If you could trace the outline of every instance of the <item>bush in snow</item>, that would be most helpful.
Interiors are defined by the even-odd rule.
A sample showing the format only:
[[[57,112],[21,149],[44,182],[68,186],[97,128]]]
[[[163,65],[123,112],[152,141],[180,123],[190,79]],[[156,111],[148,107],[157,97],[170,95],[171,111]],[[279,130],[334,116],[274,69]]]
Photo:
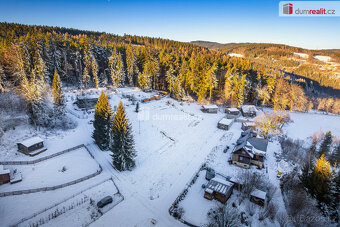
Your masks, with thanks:
[[[216,207],[211,209],[210,209],[207,215],[208,221],[207,227],[217,227],[224,226],[233,227],[237,227],[241,225],[240,214],[239,214],[237,209],[232,207],[229,205],[220,205]]]

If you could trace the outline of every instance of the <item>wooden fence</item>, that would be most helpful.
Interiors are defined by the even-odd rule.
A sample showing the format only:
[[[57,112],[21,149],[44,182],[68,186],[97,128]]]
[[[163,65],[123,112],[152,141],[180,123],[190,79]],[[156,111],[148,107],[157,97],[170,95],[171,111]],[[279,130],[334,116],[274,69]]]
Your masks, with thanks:
[[[120,202],[124,200],[124,198],[120,193],[117,187],[112,178],[110,178],[99,182],[92,186],[83,190],[78,193],[74,194],[71,196],[59,202],[52,205],[37,212],[36,212],[30,216],[25,218],[20,219],[19,221],[14,224],[11,225],[11,227],[17,226],[22,223],[37,216],[38,215],[59,205],[77,196],[82,193],[99,185],[107,181],[112,180],[117,189],[118,192],[116,194],[118,193],[119,194],[123,197],[122,198]]]
[[[102,168],[100,164],[97,162],[99,166],[100,169],[96,171],[96,172],[84,177],[62,184],[54,186],[49,187],[45,187],[33,189],[22,190],[6,192],[2,192],[0,193],[0,197],[3,197],[17,195],[33,193],[44,191],[49,191],[58,189],[66,187],[72,185],[76,184],[94,177],[98,175],[102,172]],[[11,164],[5,164],[8,165],[26,165],[33,164],[52,158],[70,151],[78,149],[82,147],[84,147],[93,159],[94,159],[94,157],[87,147],[83,144],[77,146],[45,157],[38,159],[30,161],[21,161],[5,162]]]
[[[76,146],[59,152],[43,157],[38,159],[26,161],[0,161],[0,165],[26,165],[35,164],[39,162],[44,161],[63,154],[71,151],[76,150],[83,147],[88,150],[86,146],[83,144]],[[91,153],[89,152],[92,157],[93,157]]]

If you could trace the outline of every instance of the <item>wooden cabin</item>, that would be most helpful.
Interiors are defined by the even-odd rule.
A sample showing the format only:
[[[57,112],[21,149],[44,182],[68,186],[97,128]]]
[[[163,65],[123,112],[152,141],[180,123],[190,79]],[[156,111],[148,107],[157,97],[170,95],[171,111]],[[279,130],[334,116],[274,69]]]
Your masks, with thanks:
[[[251,193],[250,197],[250,201],[261,206],[264,206],[266,201],[266,192],[265,192],[261,190],[256,189]]]
[[[256,123],[253,121],[244,121],[246,122],[242,122],[242,124],[241,129],[245,131],[249,129],[250,129],[254,130],[256,126]]]
[[[90,109],[94,109],[96,104],[98,100],[98,98],[89,98],[77,97],[77,101],[73,103],[77,105],[79,109],[84,109],[88,110]]]
[[[254,117],[256,116],[256,112],[258,111],[254,105],[243,105],[241,108],[242,115],[245,117]]]
[[[10,170],[8,169],[4,169],[4,166],[2,165],[0,165],[0,185],[3,184],[10,182]]]
[[[231,196],[234,185],[233,183],[224,179],[216,177],[215,177],[211,179],[207,185],[205,190],[204,197],[205,198],[210,200],[215,199],[224,204],[229,198]]]
[[[234,119],[230,119],[224,118],[223,119],[219,121],[217,126],[219,129],[228,130],[230,129],[234,121]]]
[[[217,113],[218,111],[218,106],[216,105],[203,105],[201,110],[206,113]]]
[[[48,149],[44,148],[44,141],[39,137],[33,137],[18,143],[17,142],[18,150],[18,151],[27,155],[33,156],[38,154]]]
[[[240,110],[236,108],[227,108],[225,109],[226,117],[229,119],[233,119],[238,118],[241,114]]]

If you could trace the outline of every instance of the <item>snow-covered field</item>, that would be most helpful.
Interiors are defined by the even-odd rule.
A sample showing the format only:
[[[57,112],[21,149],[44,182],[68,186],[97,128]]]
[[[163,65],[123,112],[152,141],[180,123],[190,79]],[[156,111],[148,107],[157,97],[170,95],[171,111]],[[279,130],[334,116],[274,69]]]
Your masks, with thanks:
[[[18,226],[29,226],[33,224],[38,224],[43,223],[44,226],[68,226],[72,223],[73,226],[82,226],[87,225],[99,218],[101,215],[98,211],[96,205],[98,201],[106,196],[112,196],[113,202],[99,210],[104,213],[111,209],[115,206],[122,201],[123,197],[118,193],[117,189],[112,180],[108,180],[83,192],[69,199],[64,202],[59,204],[32,218],[19,224]],[[53,214],[58,214],[52,218]]]
[[[295,55],[302,58],[307,58],[310,56],[308,54],[302,53],[294,53],[294,55]]]
[[[7,192],[19,190],[33,189],[38,188],[45,187],[54,186],[69,182],[86,176],[94,173],[99,170],[99,165],[89,154],[84,147],[79,149],[63,154],[54,158],[50,159],[30,165],[23,165],[5,166],[17,170],[17,172],[21,172],[23,180],[21,182],[14,184],[5,184],[0,187],[0,192]]]
[[[243,57],[243,55],[242,54],[234,53],[229,53],[228,55],[232,57]]]
[[[120,88],[118,93],[110,93],[110,102],[112,107],[118,106],[119,100],[123,101],[127,115],[132,125],[137,150],[136,168],[130,172],[118,172],[111,165],[110,151],[103,152],[94,144],[91,135],[93,128],[89,121],[93,119],[93,114],[79,118],[72,116],[78,123],[77,128],[65,132],[57,131],[52,133],[43,131],[36,132],[30,127],[23,125],[13,130],[6,132],[0,152],[0,160],[23,160],[32,159],[16,152],[15,143],[34,134],[38,135],[45,139],[48,151],[32,158],[37,158],[81,144],[87,145],[97,162],[103,167],[103,171],[100,175],[75,185],[53,191],[6,197],[0,198],[0,218],[5,227],[56,203],[60,202],[73,195],[94,185],[108,177],[112,177],[125,199],[113,209],[106,213],[90,226],[111,226],[113,222],[117,226],[152,226],[151,220],[156,219],[156,226],[180,226],[184,225],[168,214],[168,209],[203,162],[208,161],[209,165],[213,165],[216,171],[229,175],[235,175],[240,168],[227,163],[231,150],[226,153],[221,152],[227,144],[232,148],[241,132],[241,123],[234,123],[229,131],[217,129],[217,123],[225,114],[221,111],[217,114],[202,113],[197,103],[181,103],[170,98],[164,98],[146,103],[140,103],[140,113],[135,113],[135,106],[123,94],[135,95],[137,101],[154,95],[151,93],[145,93],[136,88]],[[339,116],[331,116],[319,114],[299,113],[292,113],[291,117],[294,122],[287,125],[284,129],[290,137],[305,139],[321,128],[324,131],[331,130],[334,135],[340,135]],[[274,152],[280,149],[277,143],[269,143],[268,155],[264,165],[268,167],[268,174],[265,169],[261,170],[274,185],[278,184],[276,177],[276,169],[285,168],[285,163],[275,163]],[[64,174],[57,171],[65,165],[72,169],[71,164],[85,174],[89,166],[74,154],[71,159],[72,163],[65,164],[67,160],[56,161],[57,158],[50,160],[58,164],[51,168],[52,174]],[[28,169],[24,179],[30,179],[32,173],[38,171],[38,166],[36,170]],[[72,108],[71,99],[69,99],[68,108]],[[42,168],[50,172],[48,165]],[[194,208],[185,215],[190,216],[190,212],[195,212]],[[12,185],[1,185],[0,190],[4,187],[8,187]],[[32,185],[41,184],[41,182],[35,181]],[[201,194],[203,201],[201,205],[209,201],[205,201]],[[81,110],[76,113],[82,115]],[[278,200],[282,199],[278,194]]]
[[[321,61],[325,62],[329,62],[331,59],[332,58],[328,56],[316,55],[315,54],[314,58]]]

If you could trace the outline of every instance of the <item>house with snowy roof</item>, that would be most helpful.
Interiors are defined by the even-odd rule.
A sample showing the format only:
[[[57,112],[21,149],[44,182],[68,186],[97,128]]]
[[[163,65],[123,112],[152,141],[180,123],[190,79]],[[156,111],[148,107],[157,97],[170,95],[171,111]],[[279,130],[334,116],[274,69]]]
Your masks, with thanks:
[[[201,110],[204,112],[209,113],[217,113],[218,111],[218,106],[216,105],[203,105]]]
[[[256,112],[258,111],[256,107],[253,105],[243,105],[241,108],[242,115],[245,117],[254,117],[256,116]]]
[[[225,118],[221,119],[218,123],[217,127],[220,129],[227,130],[229,130],[234,121],[234,119],[230,119]]]
[[[32,137],[21,142],[17,143],[18,151],[27,155],[33,156],[38,154],[47,150],[48,149],[44,148],[44,141],[39,137]]]
[[[241,134],[241,136],[237,141],[232,153],[232,159],[231,161],[232,163],[244,168],[250,168],[251,163],[252,164],[258,166],[258,168],[263,168],[268,144],[268,140],[266,139],[258,138],[256,137],[256,133],[254,133],[250,130],[247,130]]]
[[[250,201],[257,204],[261,206],[265,206],[264,205],[266,201],[266,192],[261,190],[255,189],[250,195]]]
[[[241,114],[240,110],[236,108],[227,108],[225,109],[226,117],[229,119],[234,119],[240,116]]]
[[[231,182],[219,177],[215,177],[211,179],[206,186],[204,196],[204,198],[211,200],[215,199],[219,201],[224,204],[229,198],[231,196],[233,189],[234,185],[235,184]]]

